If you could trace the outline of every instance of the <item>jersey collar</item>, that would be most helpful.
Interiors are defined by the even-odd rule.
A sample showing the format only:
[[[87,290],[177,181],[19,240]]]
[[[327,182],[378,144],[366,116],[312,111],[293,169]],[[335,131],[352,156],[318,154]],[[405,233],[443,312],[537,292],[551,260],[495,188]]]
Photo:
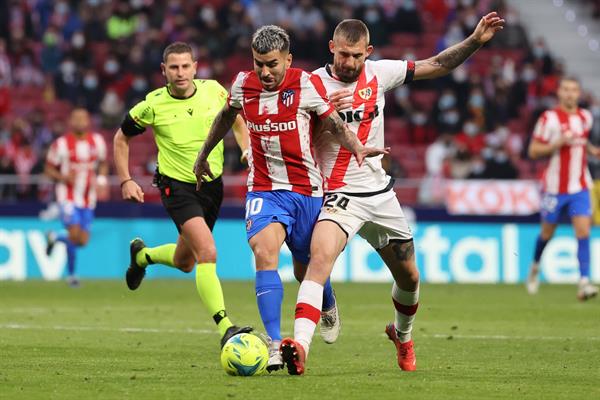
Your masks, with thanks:
[[[170,92],[170,88],[168,84],[166,86],[167,91],[171,98],[178,100],[186,100],[193,97],[196,93],[197,91],[197,87],[194,80],[192,82],[194,86],[194,90],[192,94],[190,96],[186,97],[178,97],[174,95]]]

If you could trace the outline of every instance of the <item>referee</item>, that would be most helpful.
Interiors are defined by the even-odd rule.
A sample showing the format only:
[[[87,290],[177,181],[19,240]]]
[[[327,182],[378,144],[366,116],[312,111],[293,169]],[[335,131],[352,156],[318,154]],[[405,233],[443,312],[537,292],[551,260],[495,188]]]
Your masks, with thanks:
[[[133,239],[130,244],[130,264],[125,276],[129,289],[134,290],[142,283],[148,265],[161,264],[179,269],[184,272],[191,272],[196,264],[196,285],[200,298],[217,325],[221,335],[221,346],[230,337],[238,333],[252,331],[249,327],[240,328],[232,324],[226,314],[222,290],[216,271],[216,249],[212,233],[222,201],[223,193],[222,175],[224,159],[224,147],[222,142],[209,154],[208,161],[215,178],[204,184],[200,191],[196,191],[196,178],[193,171],[196,156],[206,139],[209,130],[215,117],[226,102],[227,92],[217,81],[194,79],[197,67],[191,48],[187,43],[175,42],[165,48],[161,70],[167,81],[167,85],[151,92],[130,110],[114,137],[114,163],[120,180],[123,199],[143,203],[145,194],[129,173],[129,142],[135,136],[143,133],[148,125],[152,127],[158,151],[158,165],[155,180],[160,190],[162,203],[178,229],[179,235],[177,242],[148,248],[140,238]],[[238,117],[233,127],[236,140],[245,156],[248,144],[248,132],[242,118]]]

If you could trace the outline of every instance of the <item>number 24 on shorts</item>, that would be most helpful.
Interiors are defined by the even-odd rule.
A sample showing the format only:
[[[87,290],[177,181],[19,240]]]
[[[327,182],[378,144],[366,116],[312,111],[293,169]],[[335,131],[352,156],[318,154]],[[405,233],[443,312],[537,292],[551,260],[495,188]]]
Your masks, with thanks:
[[[346,211],[349,201],[350,201],[347,197],[339,195],[340,194],[327,194],[324,199],[323,208],[328,209],[335,208],[339,208]]]

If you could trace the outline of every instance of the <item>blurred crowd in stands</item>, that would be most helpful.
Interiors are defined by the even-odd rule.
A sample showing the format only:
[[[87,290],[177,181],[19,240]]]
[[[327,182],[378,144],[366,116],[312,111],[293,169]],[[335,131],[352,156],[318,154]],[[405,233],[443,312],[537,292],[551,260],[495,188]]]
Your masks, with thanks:
[[[369,26],[375,51],[372,58],[424,59],[464,39],[474,28],[482,15],[496,9],[506,20],[506,28],[472,59],[445,78],[402,86],[389,93],[386,109],[386,139],[392,147],[392,156],[386,162],[391,174],[399,178],[424,178],[420,190],[415,186],[403,200],[435,203],[441,200],[433,189],[444,178],[471,179],[535,178],[540,166],[526,160],[524,153],[533,124],[540,112],[554,104],[553,92],[566,67],[562,60],[552,55],[543,39],[529,39],[517,13],[500,0],[327,0],[323,1],[229,0],[80,0],[7,0],[0,3],[0,174],[16,174],[18,183],[0,186],[0,199],[34,198],[40,194],[28,184],[28,177],[42,170],[46,150],[53,139],[65,131],[65,117],[73,105],[82,105],[94,114],[95,128],[103,133],[109,141],[128,109],[152,89],[165,84],[159,68],[165,44],[178,40],[194,45],[198,62],[198,77],[216,79],[227,87],[238,70],[251,68],[250,41],[253,31],[263,24],[279,24],[291,32],[294,66],[311,70],[330,61],[327,43],[336,24],[344,18],[360,18]],[[151,136],[147,133],[134,141],[133,174],[151,174],[155,161]],[[226,174],[243,176],[245,171],[233,138],[229,136],[226,140]],[[586,93],[582,102],[600,119],[600,104]],[[600,138],[600,123],[596,123],[593,137]]]

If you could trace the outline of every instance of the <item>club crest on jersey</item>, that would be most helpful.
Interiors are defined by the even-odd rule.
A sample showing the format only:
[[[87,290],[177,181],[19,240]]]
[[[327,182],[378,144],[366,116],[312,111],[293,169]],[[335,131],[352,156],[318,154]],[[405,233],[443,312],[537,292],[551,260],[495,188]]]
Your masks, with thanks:
[[[295,94],[294,90],[290,89],[287,89],[281,92],[281,101],[286,107],[290,107],[293,104],[294,100],[294,94]]]
[[[358,95],[364,100],[369,100],[372,95],[373,91],[370,86],[365,88],[361,89],[358,91]]]

